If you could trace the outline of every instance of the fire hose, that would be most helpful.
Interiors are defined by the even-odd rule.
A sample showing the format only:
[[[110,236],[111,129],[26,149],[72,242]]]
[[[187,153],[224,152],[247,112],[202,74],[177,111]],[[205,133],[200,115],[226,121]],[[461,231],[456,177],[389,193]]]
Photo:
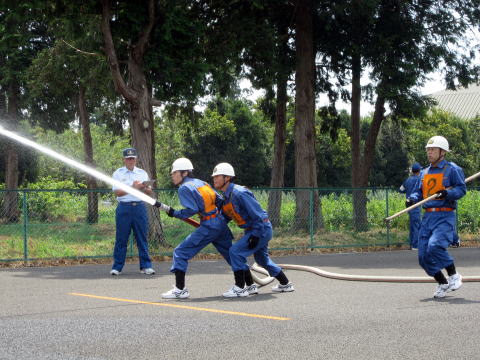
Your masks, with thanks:
[[[430,283],[437,282],[431,277],[417,277],[395,276],[382,276],[360,275],[343,274],[326,271],[316,267],[290,264],[277,264],[283,269],[305,271],[327,278],[338,280],[370,282],[408,283]],[[255,276],[254,280],[258,285],[262,286],[266,285],[274,280],[274,278],[269,276],[264,278],[259,278]],[[480,282],[480,276],[462,276],[462,281],[467,282]],[[265,269],[255,263],[251,266],[251,270],[267,275],[269,275]]]

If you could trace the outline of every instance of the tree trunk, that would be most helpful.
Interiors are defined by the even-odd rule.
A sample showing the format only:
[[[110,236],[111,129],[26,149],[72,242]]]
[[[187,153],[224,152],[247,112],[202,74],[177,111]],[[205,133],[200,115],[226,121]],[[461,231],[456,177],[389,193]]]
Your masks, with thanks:
[[[128,86],[138,94],[135,101],[130,102],[130,112],[129,121],[132,138],[132,146],[137,149],[138,157],[138,166],[146,171],[152,179],[156,179],[156,170],[154,148],[154,132],[153,113],[151,101],[151,95],[148,91],[149,87],[146,78],[141,59],[136,59],[130,54],[128,63],[129,79]]]
[[[129,121],[131,130],[133,147],[137,149],[138,157],[138,166],[146,171],[151,179],[156,179],[156,171],[153,114],[152,105],[151,101],[152,97],[149,92],[150,86],[148,85],[143,67],[143,59],[133,50],[129,56],[128,68],[129,72],[129,87],[137,93],[137,102],[130,102],[130,116]],[[170,247],[165,238],[161,221],[159,209],[155,207],[148,207],[147,210],[149,217],[149,240],[154,243],[159,244],[165,247]]]
[[[140,30],[139,34],[132,34],[131,38],[138,40],[129,47],[128,58],[128,83],[123,77],[123,72],[121,71],[114,43],[110,25],[111,11],[111,0],[102,0],[102,16],[101,29],[104,37],[106,53],[116,91],[123,96],[130,106],[130,115],[129,120],[132,137],[132,145],[138,150],[138,165],[146,171],[151,177],[156,177],[154,146],[154,135],[152,101],[151,93],[149,91],[150,87],[148,83],[143,65],[143,58],[148,48],[149,40],[157,21],[157,16],[155,13],[155,5],[153,0],[149,0],[147,5],[148,11],[148,20],[144,28]]]
[[[136,43],[131,44],[128,55],[128,79],[126,83],[121,72],[114,44],[110,26],[111,10],[111,0],[102,0],[102,16],[101,29],[104,37],[106,53],[111,71],[116,91],[123,96],[130,106],[129,122],[132,136],[132,146],[137,149],[138,157],[138,166],[146,171],[152,179],[156,178],[155,152],[154,145],[154,129],[152,103],[152,96],[143,65],[143,58],[147,50],[151,34],[157,23],[158,17],[155,11],[155,2],[151,0],[147,1],[148,20],[144,28],[140,30],[139,34],[132,34],[132,39],[137,39]],[[157,207],[148,207],[149,219],[149,240],[166,245],[160,220],[159,211]]]
[[[314,123],[315,105],[314,82],[314,71],[315,67],[314,60],[315,55],[313,41],[313,12],[311,0],[298,0],[296,14],[296,30],[295,34],[296,50],[296,70],[295,83],[296,87],[295,104],[295,186],[299,188],[317,188],[316,158],[315,151],[315,128]],[[296,191],[296,202],[295,229],[302,229],[309,230],[311,195],[311,190],[304,190]],[[314,192],[313,201],[314,219],[321,218],[321,210],[319,206],[318,193]]]
[[[370,126],[365,144],[363,161],[362,168],[362,176],[360,180],[360,186],[364,187],[368,186],[370,170],[371,170],[374,162],[375,154],[376,143],[381,126],[384,119],[385,109],[384,107],[385,103],[385,97],[378,95],[375,104],[375,108],[372,122]]]
[[[278,75],[276,101],[275,127],[274,140],[274,151],[272,165],[270,188],[283,188],[284,184],[285,157],[286,149],[286,127],[287,121],[286,117],[287,95],[287,87],[288,75],[282,66]],[[279,226],[281,221],[282,190],[273,190],[269,192],[268,205],[268,212],[270,220],[273,226]],[[287,37],[281,44],[283,50],[287,45]],[[286,56],[286,51],[282,52],[280,61],[284,60]]]
[[[4,117],[6,114],[6,93],[3,87],[0,84],[0,118],[4,118]],[[0,61],[0,66],[2,65],[1,62],[1,58]]]
[[[18,157],[19,151],[18,146],[13,141],[7,140],[6,145],[5,158],[5,183],[6,189],[12,191],[5,193],[3,213],[7,223],[15,223],[19,221],[20,217],[18,202],[18,191],[19,161]],[[19,93],[18,84],[15,82],[11,82],[7,88],[7,111],[6,118],[9,129],[14,131],[18,125],[18,116],[19,112],[18,107],[18,99]]]
[[[361,74],[361,60],[360,55],[354,55],[352,61],[352,88],[351,111],[351,125],[352,131],[351,135],[352,163],[352,186],[354,189],[352,192],[353,202],[353,226],[356,231],[364,231],[368,230],[367,204],[366,191],[355,189],[364,186],[362,182],[363,172],[361,151],[360,116],[361,88],[360,82]]]
[[[93,148],[91,135],[89,118],[86,106],[85,92],[85,88],[81,86],[79,90],[78,103],[77,105],[80,122],[82,129],[85,160],[85,164],[95,169],[95,164],[93,158]],[[96,191],[97,187],[97,183],[95,178],[87,174],[86,180],[88,192],[87,193],[87,223],[92,224],[98,223],[98,194]]]

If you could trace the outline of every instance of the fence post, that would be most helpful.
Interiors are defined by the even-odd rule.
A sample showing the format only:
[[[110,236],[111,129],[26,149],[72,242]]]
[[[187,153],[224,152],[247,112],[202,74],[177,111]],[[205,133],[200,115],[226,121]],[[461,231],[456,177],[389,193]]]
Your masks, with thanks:
[[[389,207],[388,188],[385,189],[386,193],[386,217],[390,216],[389,215]],[[387,246],[390,247],[390,228],[389,223],[386,224],[387,228]]]
[[[314,245],[314,201],[313,190],[310,190],[309,195],[309,220],[310,240],[310,245],[312,249]]]
[[[458,238],[459,238],[458,231],[458,217],[459,217],[458,213],[459,207],[460,207],[458,203],[457,204],[457,208],[455,212],[455,230],[457,237]]]
[[[23,191],[22,203],[23,219],[23,232],[24,260],[26,261],[28,258],[28,231],[27,233],[28,227],[28,217],[27,196],[27,192]]]

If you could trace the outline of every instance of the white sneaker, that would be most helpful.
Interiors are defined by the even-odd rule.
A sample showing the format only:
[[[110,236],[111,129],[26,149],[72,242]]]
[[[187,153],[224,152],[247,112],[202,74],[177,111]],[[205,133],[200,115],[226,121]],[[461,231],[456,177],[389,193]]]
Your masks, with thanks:
[[[448,291],[455,291],[459,289],[462,285],[463,284],[461,275],[457,273],[457,274],[452,275],[448,278],[449,286]]]
[[[155,270],[152,268],[145,268],[140,270],[140,273],[147,275],[151,275],[155,274]]]
[[[293,284],[290,281],[289,283],[285,285],[279,284],[275,286],[272,287],[272,291],[277,292],[293,292],[294,290]]]
[[[449,284],[438,284],[436,290],[434,294],[434,298],[444,298],[449,289]]]
[[[162,294],[162,298],[167,299],[184,299],[189,297],[189,292],[187,288],[185,288],[182,290],[179,289],[174,286],[173,289],[167,292]]]
[[[115,276],[119,276],[121,273],[122,272],[114,269],[113,268],[110,272],[110,275]]]
[[[223,297],[231,298],[234,297],[245,297],[249,295],[249,294],[246,288],[243,288],[243,289],[235,285],[233,285],[232,288],[227,291],[228,292],[223,293]]]
[[[247,287],[245,288],[249,295],[259,294],[258,293],[258,288],[256,284],[253,284],[249,286],[245,286]]]

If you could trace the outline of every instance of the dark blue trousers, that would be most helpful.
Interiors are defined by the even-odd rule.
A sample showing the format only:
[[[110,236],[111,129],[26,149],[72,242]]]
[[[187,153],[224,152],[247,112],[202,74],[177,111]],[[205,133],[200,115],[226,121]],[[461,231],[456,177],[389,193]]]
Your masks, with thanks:
[[[114,263],[111,269],[121,271],[125,263],[128,241],[131,231],[133,230],[138,250],[140,263],[140,269],[149,268],[151,267],[151,260],[148,251],[148,243],[147,239],[148,233],[148,218],[145,206],[143,202],[120,202],[116,210],[116,239],[113,257],[114,259]]]
[[[423,217],[420,231],[418,247],[418,257],[420,265],[428,275],[433,276],[438,272],[454,263],[452,256],[448,252],[448,248],[453,242],[455,235],[455,211],[448,212],[433,212],[425,213]]]
[[[248,270],[249,268],[247,261],[247,257],[253,254],[255,261],[262,267],[267,270],[270,276],[275,277],[280,273],[282,269],[270,259],[268,252],[268,244],[273,235],[270,223],[264,225],[264,230],[255,249],[249,249],[248,244],[248,240],[252,234],[251,230],[247,230],[244,234],[230,249],[230,256],[232,268],[233,271]]]
[[[410,247],[414,248],[418,248],[418,242],[419,232],[421,224],[421,212],[420,208],[412,209],[409,213],[409,239]]]

